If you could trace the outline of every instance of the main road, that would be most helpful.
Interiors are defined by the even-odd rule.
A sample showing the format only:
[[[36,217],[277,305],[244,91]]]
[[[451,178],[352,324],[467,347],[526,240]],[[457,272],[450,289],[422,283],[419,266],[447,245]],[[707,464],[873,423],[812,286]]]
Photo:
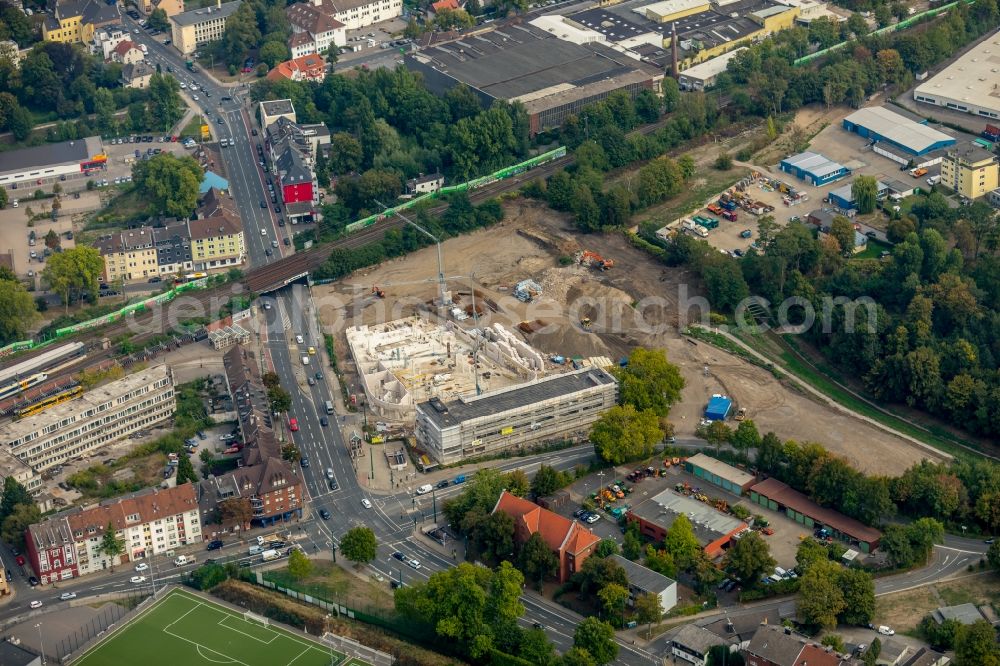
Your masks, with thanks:
[[[260,164],[256,146],[264,144],[261,131],[254,137],[254,122],[248,97],[249,89],[243,84],[224,86],[200,70],[194,74],[186,69],[185,59],[177,50],[152,37],[127,15],[122,15],[122,21],[132,32],[132,41],[148,46],[147,59],[155,65],[160,65],[163,74],[172,75],[187,86],[185,93],[198,112],[204,114],[216,141],[227,138],[233,145],[218,149],[225,167],[225,176],[229,181],[231,193],[243,222],[248,259],[251,266],[262,266],[293,251],[283,243],[285,228],[278,225],[281,214],[275,212],[267,186],[269,175]],[[190,84],[195,84],[199,90],[193,90]]]

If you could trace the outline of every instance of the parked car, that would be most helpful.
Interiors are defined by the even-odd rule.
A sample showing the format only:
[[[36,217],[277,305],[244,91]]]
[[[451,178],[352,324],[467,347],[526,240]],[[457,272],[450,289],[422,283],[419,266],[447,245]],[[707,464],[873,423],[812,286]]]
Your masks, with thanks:
[[[401,552],[399,551],[395,551],[397,552],[392,553],[392,557],[402,562],[406,561],[406,556]]]
[[[373,508],[372,507],[372,503],[367,498],[363,498],[361,502],[364,508],[369,509]]]
[[[35,609],[39,608],[43,606],[43,602],[39,600],[32,600],[29,605],[31,609]]]
[[[33,587],[37,586],[40,584],[38,579],[34,576],[30,576],[28,580],[29,580],[29,584]]]
[[[221,549],[224,544],[221,540],[213,540],[207,544],[206,550],[212,550]]]
[[[408,566],[416,570],[420,569],[421,567],[420,561],[414,558],[407,561]]]

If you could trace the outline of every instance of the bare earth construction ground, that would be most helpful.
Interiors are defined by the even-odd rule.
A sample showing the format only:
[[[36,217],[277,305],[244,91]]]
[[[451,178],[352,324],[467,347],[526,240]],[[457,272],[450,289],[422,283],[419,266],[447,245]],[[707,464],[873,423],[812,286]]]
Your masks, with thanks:
[[[670,414],[679,436],[692,436],[708,396],[724,392],[745,408],[762,432],[773,431],[783,439],[818,442],[869,474],[898,474],[926,455],[907,442],[818,403],[776,380],[769,372],[703,343],[694,344],[678,333],[678,303],[697,298],[701,288],[696,279],[683,269],[665,267],[629,245],[622,235],[580,236],[563,217],[531,201],[518,200],[505,204],[506,220],[498,226],[443,243],[444,270],[452,295],[464,306],[471,302],[471,276],[475,275],[477,305],[486,310],[479,324],[500,323],[512,330],[526,320],[542,328],[524,337],[546,355],[607,356],[617,361],[636,345],[665,349],[670,359],[681,367],[687,384],[681,401]],[[427,306],[436,293],[437,255],[432,247],[313,290],[325,329],[337,332],[338,358],[348,359],[342,333],[344,323],[370,323],[403,317]],[[562,266],[559,260],[581,249],[592,250],[615,261],[615,267],[604,273],[576,265]],[[543,287],[543,295],[533,303],[523,304],[510,294],[515,283],[530,277]],[[380,301],[371,294],[373,284],[385,290],[386,298]],[[584,316],[593,320],[590,332],[579,324]],[[489,298],[496,311],[483,302]],[[693,308],[690,317],[700,317]]]

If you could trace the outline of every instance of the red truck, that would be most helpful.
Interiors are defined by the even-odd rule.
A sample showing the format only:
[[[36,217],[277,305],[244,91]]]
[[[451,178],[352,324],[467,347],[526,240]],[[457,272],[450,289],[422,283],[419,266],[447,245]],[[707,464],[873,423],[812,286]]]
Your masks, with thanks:
[[[712,213],[716,215],[723,215],[723,210],[717,203],[712,203],[707,206],[707,210]]]
[[[736,211],[727,211],[729,210],[720,212],[721,217],[729,221],[735,222],[738,218]]]
[[[982,137],[994,142],[1000,141],[1000,127],[995,126],[987,124],[983,132],[981,133]]]

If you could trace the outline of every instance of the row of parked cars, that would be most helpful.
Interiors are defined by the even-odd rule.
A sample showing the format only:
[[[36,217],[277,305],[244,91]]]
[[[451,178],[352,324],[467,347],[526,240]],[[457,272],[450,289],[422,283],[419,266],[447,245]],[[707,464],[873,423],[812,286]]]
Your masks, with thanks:
[[[593,524],[599,521],[601,517],[598,513],[581,508],[573,513],[573,517],[589,524]]]

